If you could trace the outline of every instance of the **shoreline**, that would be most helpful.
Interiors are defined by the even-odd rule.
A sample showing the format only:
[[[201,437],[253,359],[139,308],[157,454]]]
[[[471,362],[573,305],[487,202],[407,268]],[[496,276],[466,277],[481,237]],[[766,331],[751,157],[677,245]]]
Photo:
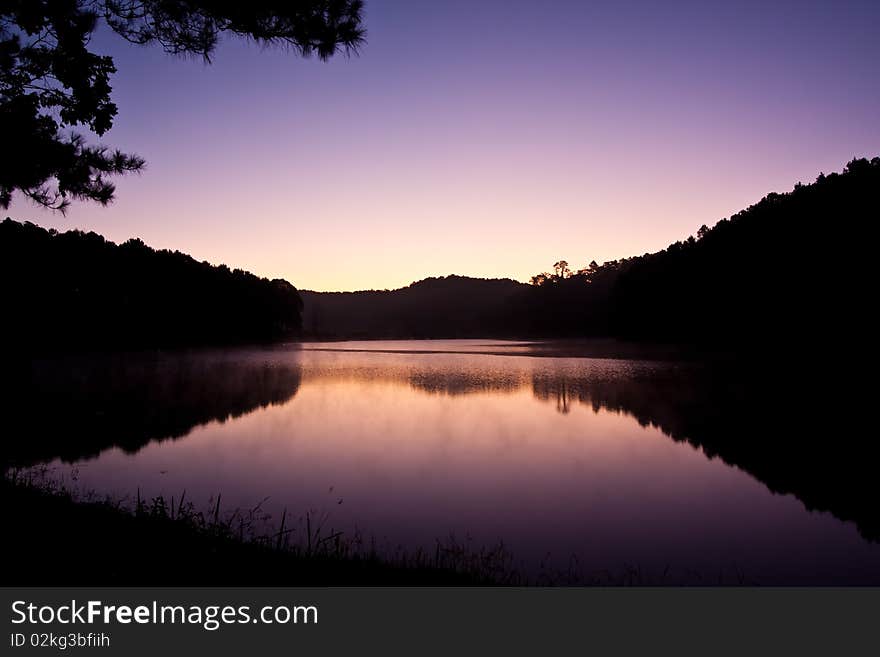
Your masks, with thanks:
[[[189,586],[254,585],[277,586],[471,586],[523,584],[512,572],[508,583],[487,569],[481,570],[476,555],[450,555],[439,548],[434,554],[418,553],[389,559],[339,536],[315,537],[308,546],[289,542],[283,527],[272,535],[257,535],[247,528],[239,535],[237,522],[200,512],[183,503],[176,509],[162,498],[139,501],[135,511],[125,509],[120,503],[107,499],[76,500],[69,492],[21,480],[13,482],[7,472],[0,484],[5,520],[16,528],[17,539],[7,545],[14,568],[7,573],[7,585],[122,586],[149,585]]]

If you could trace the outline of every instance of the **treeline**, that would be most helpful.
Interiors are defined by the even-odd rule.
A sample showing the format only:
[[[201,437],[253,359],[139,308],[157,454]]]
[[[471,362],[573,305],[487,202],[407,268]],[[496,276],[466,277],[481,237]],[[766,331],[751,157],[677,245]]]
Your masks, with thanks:
[[[425,279],[400,290],[345,293],[302,292],[303,307],[299,292],[286,281],[262,279],[243,271],[201,263],[179,252],[156,251],[133,239],[118,246],[93,233],[58,233],[8,219],[0,225],[0,266],[5,283],[3,344],[87,348],[150,347],[226,344],[280,340],[300,333],[319,338],[604,337],[656,342],[719,345],[791,343],[800,338],[850,337],[867,329],[873,288],[871,224],[880,216],[880,158],[852,160],[840,174],[820,175],[816,181],[783,194],[772,193],[749,208],[659,252],[578,268],[557,261],[553,272],[535,275],[530,286],[508,279],[480,279],[456,276]]]
[[[175,347],[266,342],[296,336],[300,332],[302,302],[296,289],[288,281],[262,279],[246,271],[200,262],[178,251],[154,250],[135,238],[118,245],[92,232],[47,230],[30,223],[19,223],[7,218],[0,226],[0,273],[4,283],[2,335],[5,348],[35,347],[43,350]]]
[[[505,308],[515,294],[527,287],[523,284],[509,279],[483,279],[452,275],[428,278],[396,290],[348,292],[322,292],[302,291],[304,306],[303,328],[307,335],[320,338],[453,338],[484,337],[506,330],[500,322]]]
[[[840,174],[820,175],[813,184],[798,184],[790,193],[771,193],[754,205],[656,253],[575,268],[565,261],[556,262],[553,271],[536,274],[528,286],[508,279],[485,280],[458,276],[425,279],[400,290],[344,293],[303,292],[305,333],[316,337],[427,338],[462,337],[532,337],[617,338],[647,342],[730,348],[741,346],[792,344],[799,339],[849,338],[867,327],[873,280],[870,225],[880,217],[880,158],[852,160]]]
[[[533,276],[531,288],[521,293],[507,310],[507,323],[525,334],[548,336],[607,336],[656,341],[692,343],[734,343],[741,341],[791,340],[806,336],[852,335],[868,317],[874,276],[870,253],[872,225],[880,216],[880,158],[852,160],[840,174],[820,175],[812,185],[799,184],[789,193],[772,193],[745,210],[659,252],[572,270],[565,261],[557,262],[554,271]]]

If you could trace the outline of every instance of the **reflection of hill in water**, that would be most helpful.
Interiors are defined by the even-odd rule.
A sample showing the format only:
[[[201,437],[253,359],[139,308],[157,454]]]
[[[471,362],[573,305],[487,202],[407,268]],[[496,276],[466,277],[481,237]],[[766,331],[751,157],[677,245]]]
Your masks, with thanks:
[[[270,352],[223,351],[188,354],[125,356],[30,363],[20,378],[4,425],[3,464],[29,464],[59,457],[71,461],[90,457],[113,445],[134,452],[150,441],[183,436],[200,424],[236,417],[263,407],[290,401],[302,385],[351,381],[366,384],[389,383],[436,395],[506,394],[530,388],[534,396],[567,414],[577,405],[627,414],[644,426],[654,426],[673,439],[686,442],[751,474],[775,492],[795,494],[808,508],[830,511],[840,519],[855,521],[865,537],[880,539],[880,523],[875,503],[879,489],[873,472],[879,449],[861,428],[870,424],[854,416],[860,405],[821,382],[834,379],[801,376],[781,367],[776,375],[765,366],[753,370],[670,366],[629,361],[565,360],[546,366],[543,358],[492,369],[464,361],[435,366],[403,357],[380,366],[345,364],[301,368],[292,360]]]
[[[490,392],[513,392],[522,388],[526,381],[522,376],[518,376],[508,373],[506,375],[493,377],[483,376],[473,372],[455,372],[446,374],[435,372],[413,372],[407,378],[408,384],[414,389],[434,394],[441,394],[453,396]]]
[[[829,511],[842,520],[855,521],[865,538],[880,539],[880,521],[876,504],[880,492],[875,474],[879,447],[858,428],[869,425],[856,419],[853,399],[841,400],[841,396],[821,385],[821,376],[800,377],[790,371],[775,375],[765,369],[750,372],[706,369],[680,370],[657,370],[651,377],[590,381],[536,376],[532,385],[536,398],[555,402],[559,410],[566,413],[574,403],[629,414],[644,426],[654,426],[677,441],[684,441],[751,474],[776,493],[793,494],[809,508]]]
[[[880,492],[873,473],[879,450],[857,427],[868,425],[839,410],[852,407],[853,399],[846,400],[815,383],[824,379],[815,371],[808,378],[789,365],[775,369],[763,363],[761,368],[677,366],[628,361],[590,361],[590,366],[563,373],[552,367],[488,370],[473,368],[385,367],[381,369],[345,367],[329,371],[307,372],[304,383],[313,380],[387,381],[428,393],[454,396],[485,393],[511,393],[530,386],[535,398],[554,404],[560,413],[569,413],[576,404],[632,416],[641,426],[653,426],[675,440],[687,442],[711,457],[716,457],[751,474],[776,493],[793,494],[811,509],[829,511],[842,520],[855,521],[864,537],[880,539],[880,519],[874,502]]]
[[[212,421],[224,421],[272,404],[284,403],[292,398],[299,388],[301,376],[298,366],[282,365],[255,352],[217,352],[180,354],[146,354],[66,359],[59,361],[35,361],[23,367],[22,380],[16,382],[20,396],[5,424],[13,429],[5,433],[3,463],[26,464],[58,458],[73,461],[94,456],[104,449],[115,446],[133,453],[151,441],[182,437],[199,425]]]

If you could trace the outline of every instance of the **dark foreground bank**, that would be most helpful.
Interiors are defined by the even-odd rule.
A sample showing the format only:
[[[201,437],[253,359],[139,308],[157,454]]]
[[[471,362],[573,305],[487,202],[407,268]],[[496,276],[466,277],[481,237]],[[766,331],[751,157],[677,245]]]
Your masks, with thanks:
[[[6,586],[204,586],[235,586],[472,585],[505,583],[504,577],[479,555],[459,553],[439,545],[431,555],[425,553],[382,559],[368,547],[361,547],[340,536],[313,534],[302,542],[292,542],[282,526],[271,535],[255,535],[240,517],[226,520],[195,512],[186,502],[175,505],[160,498],[138,502],[134,513],[111,501],[75,501],[69,493],[3,477],[0,488],[3,516],[8,538],[6,542],[7,564],[14,564],[3,577]],[[510,574],[506,583],[517,583]]]

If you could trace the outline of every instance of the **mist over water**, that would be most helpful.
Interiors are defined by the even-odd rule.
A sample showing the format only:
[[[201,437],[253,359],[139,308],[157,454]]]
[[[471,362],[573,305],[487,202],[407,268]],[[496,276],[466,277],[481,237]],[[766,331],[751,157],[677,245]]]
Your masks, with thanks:
[[[736,385],[717,395],[698,366],[673,362],[576,357],[534,357],[541,349],[530,344],[480,340],[310,343],[274,349],[206,351],[65,364],[56,371],[51,361],[35,365],[31,385],[41,389],[46,417],[30,416],[28,446],[14,456],[18,464],[45,462],[54,473],[81,488],[120,497],[180,496],[205,509],[220,492],[224,509],[260,507],[274,517],[312,515],[330,528],[373,541],[381,551],[434,549],[438,540],[484,548],[503,542],[517,568],[531,576],[573,570],[587,578],[637,571],[647,582],[880,583],[880,545],[872,541],[872,517],[820,489],[798,487],[789,472],[761,471],[759,476],[731,463],[750,463],[737,446],[720,450],[739,429],[731,406],[749,418],[749,396],[738,397]]]

